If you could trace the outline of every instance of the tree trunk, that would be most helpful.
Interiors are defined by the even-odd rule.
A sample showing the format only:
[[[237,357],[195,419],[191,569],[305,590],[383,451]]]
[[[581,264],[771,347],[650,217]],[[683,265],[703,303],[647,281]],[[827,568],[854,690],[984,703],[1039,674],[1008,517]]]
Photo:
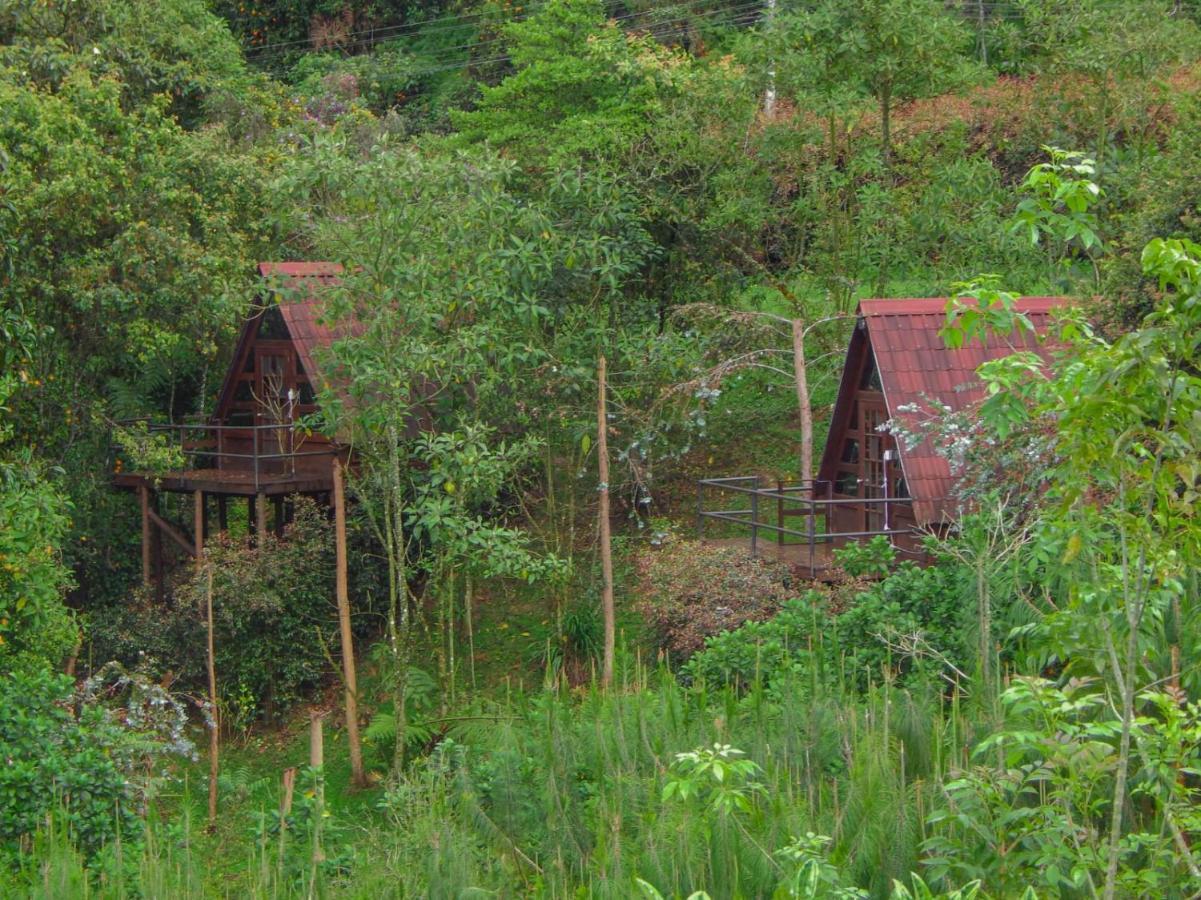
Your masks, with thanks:
[[[339,618],[345,698],[345,714],[349,748],[352,784],[360,789],[367,784],[363,767],[357,708],[357,683],[348,591],[347,549],[344,490],[341,461],[335,458],[333,465],[333,494],[335,519],[336,575],[336,595]]]
[[[811,481],[814,475],[813,466],[813,429],[812,410],[807,380],[807,370],[804,347],[804,322],[798,318],[791,322],[792,329],[793,358],[795,374],[795,387],[800,418],[801,436],[800,479],[803,483]]]
[[[886,83],[882,88],[880,93],[881,115],[881,137],[882,143],[881,150],[883,164],[886,170],[890,168],[891,162],[891,143],[890,122],[892,87],[891,83]]]
[[[600,548],[602,567],[603,589],[602,600],[604,628],[604,641],[602,675],[602,683],[606,688],[612,684],[615,649],[615,616],[610,518],[609,468],[607,441],[606,360],[602,354],[598,364],[598,448],[600,485],[599,522]]]
[[[776,70],[774,58],[769,61],[767,76],[767,83],[764,96],[763,109],[764,117],[769,120],[775,117],[777,95],[776,88]],[[769,32],[774,28],[777,0],[767,0],[766,9],[767,28]]]

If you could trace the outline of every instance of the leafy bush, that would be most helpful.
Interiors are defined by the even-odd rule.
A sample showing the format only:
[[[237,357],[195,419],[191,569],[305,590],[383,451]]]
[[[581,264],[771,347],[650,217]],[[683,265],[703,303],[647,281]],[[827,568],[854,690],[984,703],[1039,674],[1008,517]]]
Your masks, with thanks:
[[[836,561],[851,577],[886,576],[896,558],[896,553],[888,538],[883,535],[877,535],[865,542],[852,542],[832,553]]]
[[[833,631],[845,660],[845,669],[861,685],[887,668],[901,674],[930,673],[946,669],[950,664],[962,670],[967,665],[971,644],[965,614],[964,589],[961,570],[950,564],[925,569],[906,561],[888,577],[859,594],[834,621]]]
[[[814,636],[820,633],[828,618],[824,596],[812,590],[805,597],[788,601],[777,615],[765,621],[750,621],[733,630],[706,639],[704,649],[692,656],[682,670],[685,677],[714,685],[730,684],[738,688],[746,688],[754,684],[767,686],[790,674],[800,674],[808,669],[808,663],[814,651]]]
[[[43,476],[36,465],[27,459],[10,465],[0,460],[0,672],[59,665],[77,643],[77,631],[73,619],[63,600],[71,581],[71,574],[62,562],[59,549],[69,526],[67,502]]]
[[[277,716],[321,682],[327,671],[326,647],[337,648],[332,527],[314,501],[296,497],[294,518],[281,537],[266,533],[257,546],[247,547],[240,538],[214,537],[206,548],[206,570],[191,572],[173,589],[173,604],[157,604],[147,591],[138,594],[134,602],[94,612],[88,622],[94,658],[113,658],[131,663],[150,656],[185,686],[205,690],[205,651],[204,614],[208,581],[207,570],[211,570],[215,632],[214,643],[218,684],[224,709],[243,727],[257,718]]]
[[[707,545],[699,541],[673,540],[660,549],[648,551],[637,559],[642,597],[641,610],[663,648],[678,659],[685,659],[702,648],[707,637],[736,628],[747,622],[764,620],[777,612],[786,600],[795,595],[792,573],[785,565],[753,557],[738,549]]]
[[[216,540],[206,552],[212,576],[217,674],[226,694],[248,691],[259,714],[275,714],[305,696],[323,677],[327,668],[321,637],[336,634],[332,527],[314,501],[296,498],[294,519],[281,538],[266,534],[258,545],[249,549],[234,539]],[[206,598],[207,574],[202,571],[175,591],[179,611],[196,625],[196,648],[204,648],[201,625]]]
[[[0,756],[6,763],[0,767],[0,846],[4,855],[20,851],[57,805],[63,807],[59,820],[85,851],[94,852],[120,832],[127,837],[138,828],[137,818],[130,809],[127,775],[120,764],[128,735],[100,706],[84,705],[78,718],[72,714],[73,687],[70,678],[43,670],[38,672],[14,673],[0,680]]]

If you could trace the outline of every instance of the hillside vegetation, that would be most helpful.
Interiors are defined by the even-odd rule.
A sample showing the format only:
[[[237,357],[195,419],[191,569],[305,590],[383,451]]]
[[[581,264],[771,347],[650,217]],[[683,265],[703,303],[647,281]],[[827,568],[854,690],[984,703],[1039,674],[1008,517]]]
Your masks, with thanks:
[[[1186,898],[1201,895],[1201,369],[1201,6],[1194,0],[629,0],[413,0],[8,0],[0,5],[0,674],[0,894],[36,897],[107,897]],[[694,479],[706,475],[804,476],[792,333],[801,328],[819,452],[861,298],[950,297],[944,340],[1000,342],[1030,325],[1013,304],[1020,294],[1068,297],[1049,342],[1050,369],[1028,352],[985,364],[981,408],[929,422],[931,439],[952,449],[961,517],[916,567],[879,540],[843,551],[832,584],[693,540]],[[359,323],[323,363],[337,373],[305,427],[350,442],[348,557],[364,772],[352,767],[335,592],[335,528],[321,506],[298,499],[289,529],[255,540],[243,505],[197,563],[176,565],[161,597],[143,583],[139,500],[110,486],[115,465],[160,475],[181,461],[136,420],[186,422],[211,414],[241,326],[262,292],[259,260],[330,260],[347,274],[327,292],[329,318]],[[185,497],[163,494],[164,518],[191,516]],[[324,756],[310,757],[311,720],[324,729]]]

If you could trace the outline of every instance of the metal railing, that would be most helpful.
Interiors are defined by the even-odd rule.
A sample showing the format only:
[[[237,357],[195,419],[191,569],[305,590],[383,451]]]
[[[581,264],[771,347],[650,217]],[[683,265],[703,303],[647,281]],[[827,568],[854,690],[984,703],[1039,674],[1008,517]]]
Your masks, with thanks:
[[[259,488],[264,478],[274,475],[296,475],[297,460],[320,457],[332,460],[339,450],[331,444],[308,450],[302,449],[309,435],[307,430],[293,423],[254,425],[232,425],[205,423],[147,423],[147,434],[172,436],[173,448],[182,454],[185,470],[211,470],[244,472],[251,475],[255,489]],[[113,447],[114,459],[122,459],[126,452],[119,447]]]
[[[750,530],[750,555],[758,556],[761,532],[774,535],[778,547],[799,546],[807,547],[810,573],[817,572],[817,547],[821,544],[834,544],[886,535],[895,548],[897,536],[914,534],[914,529],[892,527],[894,508],[912,503],[908,498],[887,497],[871,498],[833,498],[831,483],[826,481],[775,482],[774,486],[765,486],[765,480],[759,476],[733,476],[698,480],[696,515],[698,537],[703,538],[706,520],[730,523]],[[873,506],[881,507],[881,529],[836,531],[834,513],[840,509],[849,509],[861,514]],[[748,506],[729,509],[706,509],[706,498],[723,494],[732,494],[749,502]],[[803,518],[804,528],[789,528],[784,522],[791,517]],[[774,522],[763,517],[774,513]],[[788,537],[800,539],[789,543]]]

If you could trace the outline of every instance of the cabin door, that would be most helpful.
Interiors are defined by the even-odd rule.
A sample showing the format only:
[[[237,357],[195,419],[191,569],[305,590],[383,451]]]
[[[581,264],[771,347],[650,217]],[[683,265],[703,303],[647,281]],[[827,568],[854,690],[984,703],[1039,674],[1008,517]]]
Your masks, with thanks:
[[[292,353],[259,346],[255,350],[257,424],[266,425],[288,423],[291,419],[291,407],[294,403],[295,374],[291,362]]]
[[[863,403],[863,435],[864,441],[860,477],[863,499],[863,530],[869,532],[884,531],[884,504],[877,502],[887,496],[888,480],[886,453],[892,449],[892,438],[878,429],[889,419],[882,403]]]

